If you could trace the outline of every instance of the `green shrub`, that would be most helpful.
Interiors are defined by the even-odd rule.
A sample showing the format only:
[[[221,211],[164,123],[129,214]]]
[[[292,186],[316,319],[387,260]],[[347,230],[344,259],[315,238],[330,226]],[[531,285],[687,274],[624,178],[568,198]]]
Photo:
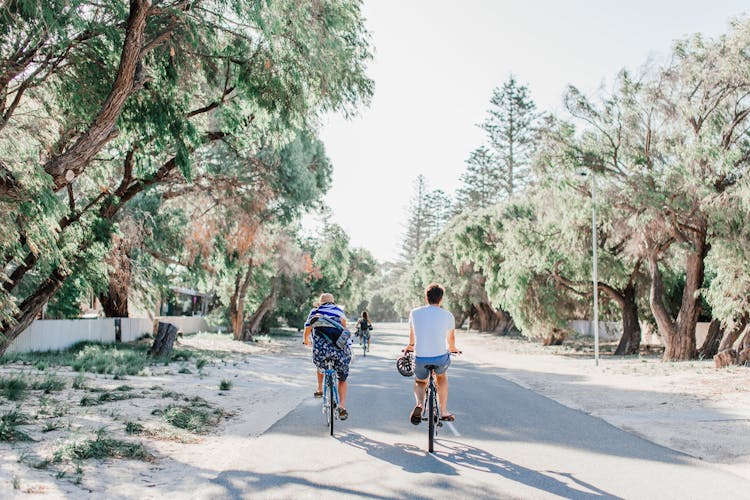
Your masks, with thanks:
[[[24,378],[17,376],[13,376],[8,378],[0,378],[0,394],[10,401],[17,401],[24,398],[29,385]]]
[[[145,429],[144,426],[138,423],[134,422],[126,422],[125,427],[125,432],[128,434],[139,434],[143,433]]]
[[[5,441],[9,442],[18,441],[30,441],[31,437],[27,434],[16,427],[20,426],[29,422],[29,417],[17,410],[11,410],[0,416],[0,441]]]
[[[171,425],[183,429],[196,433],[205,433],[209,431],[211,427],[218,425],[219,420],[222,415],[222,411],[217,409],[212,409],[200,403],[191,406],[181,405],[168,405],[162,412],[164,420]]]
[[[135,459],[149,461],[154,458],[145,448],[141,443],[135,443],[104,437],[103,430],[97,433],[96,439],[85,441],[81,443],[73,443],[65,446],[57,450],[53,456],[53,462],[59,463],[66,459],[77,460],[115,458],[126,459]]]
[[[222,379],[220,383],[219,389],[222,391],[229,391],[233,385],[231,381],[230,380]]]
[[[52,392],[58,392],[64,389],[66,385],[64,380],[52,374],[48,374],[42,381],[37,381],[33,382],[31,388],[34,390],[43,390],[46,395]]]
[[[204,358],[200,358],[196,360],[196,369],[201,370],[206,365],[208,361]]]

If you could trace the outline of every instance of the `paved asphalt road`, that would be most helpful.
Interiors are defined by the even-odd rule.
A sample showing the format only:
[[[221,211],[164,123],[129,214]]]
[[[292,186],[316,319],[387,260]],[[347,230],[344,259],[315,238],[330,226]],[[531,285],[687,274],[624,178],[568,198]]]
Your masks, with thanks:
[[[335,437],[328,437],[320,402],[311,396],[260,436],[243,447],[243,458],[236,469],[227,470],[210,479],[208,495],[232,498],[488,498],[726,498],[750,498],[750,481],[722,472],[680,453],[656,445],[513,384],[498,375],[502,367],[477,363],[473,354],[480,346],[463,346],[464,355],[454,360],[450,371],[450,410],[458,416],[453,429],[443,427],[434,455],[427,453],[427,425],[413,426],[407,419],[413,404],[410,380],[397,373],[394,361],[407,337],[404,328],[374,332],[372,354],[364,358],[356,348],[350,377],[349,420],[337,423]]]

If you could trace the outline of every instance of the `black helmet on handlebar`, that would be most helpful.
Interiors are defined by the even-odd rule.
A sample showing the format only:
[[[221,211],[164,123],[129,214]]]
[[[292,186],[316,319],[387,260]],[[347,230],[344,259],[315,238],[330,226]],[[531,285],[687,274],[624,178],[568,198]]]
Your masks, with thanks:
[[[396,360],[396,364],[398,372],[403,376],[408,377],[413,376],[414,372],[414,357],[412,352],[406,352]]]

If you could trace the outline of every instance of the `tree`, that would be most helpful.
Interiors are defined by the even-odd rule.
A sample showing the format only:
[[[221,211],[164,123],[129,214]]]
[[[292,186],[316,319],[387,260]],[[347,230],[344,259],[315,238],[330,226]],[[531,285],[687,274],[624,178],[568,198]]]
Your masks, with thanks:
[[[357,3],[342,0],[328,3],[285,1],[259,6],[238,2],[206,6],[201,2],[180,1],[151,8],[151,2],[131,0],[129,11],[117,2],[81,2],[73,12],[91,13],[92,32],[74,40],[68,52],[55,45],[50,51],[60,55],[54,81],[34,79],[35,92],[18,92],[28,72],[11,75],[11,89],[20,100],[15,107],[37,115],[39,144],[33,145],[20,113],[13,116],[1,132],[18,131],[26,154],[19,159],[12,142],[0,136],[0,193],[3,217],[13,231],[0,236],[0,251],[4,259],[3,314],[1,351],[34,319],[43,306],[82,265],[81,249],[109,245],[119,211],[144,191],[193,179],[193,158],[218,142],[232,140],[234,148],[245,149],[263,133],[282,146],[326,110],[350,113],[371,94],[371,81],[363,74],[370,50]],[[7,24],[17,40],[23,40],[26,24]],[[45,9],[29,9],[27,18],[40,15]],[[57,196],[56,190],[67,190],[67,198]],[[66,26],[61,31],[74,34],[78,31]],[[96,156],[107,146],[107,155]]]
[[[611,200],[621,213],[624,225],[632,229],[631,247],[647,264],[651,280],[649,301],[652,313],[666,346],[664,360],[681,360],[696,357],[695,327],[701,310],[701,291],[704,285],[706,257],[717,234],[713,208],[719,199],[731,195],[743,173],[750,154],[746,133],[750,111],[746,97],[750,87],[747,20],[735,25],[728,35],[714,41],[693,37],[677,43],[670,63],[650,77],[635,81],[625,72],[621,73],[616,91],[599,106],[594,105],[573,89],[569,95],[568,107],[577,118],[589,124],[587,144],[580,157],[585,165],[595,169],[616,194]],[[685,279],[678,314],[672,316],[665,301],[664,270],[677,259],[681,260]]]
[[[467,169],[462,175],[460,179],[463,184],[456,193],[458,211],[463,212],[486,208],[499,202],[507,196],[507,192],[502,188],[499,180],[501,173],[498,159],[492,151],[485,146],[481,146],[472,152],[466,162]]]
[[[509,198],[527,186],[531,180],[530,162],[533,156],[533,148],[535,141],[535,104],[530,97],[527,86],[519,84],[512,74],[503,85],[493,90],[487,117],[481,126],[486,131],[493,155],[497,171],[496,185]]]
[[[413,192],[408,209],[408,218],[406,224],[406,232],[402,244],[402,258],[407,262],[413,262],[416,258],[424,241],[429,237],[431,218],[428,207],[428,192],[429,190],[426,178],[420,174],[415,180],[413,184]]]

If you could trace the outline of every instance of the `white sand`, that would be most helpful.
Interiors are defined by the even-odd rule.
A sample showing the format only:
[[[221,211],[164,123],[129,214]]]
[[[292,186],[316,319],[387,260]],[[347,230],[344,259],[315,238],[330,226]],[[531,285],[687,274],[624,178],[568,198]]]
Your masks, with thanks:
[[[4,497],[46,492],[46,497],[76,497],[84,493],[112,497],[111,484],[121,485],[122,497],[159,498],[170,492],[176,484],[205,486],[212,472],[234,463],[242,450],[250,449],[253,440],[310,395],[310,376],[308,352],[300,347],[298,337],[252,344],[232,342],[228,336],[202,335],[183,338],[180,347],[199,349],[210,362],[199,372],[194,361],[151,367],[152,375],[115,380],[110,376],[86,374],[87,386],[113,390],[126,383],[138,397],[94,406],[80,406],[81,397],[98,394],[69,388],[76,374],[65,368],[56,371],[69,382],[65,391],[44,396],[43,405],[38,390],[20,404],[21,411],[39,417],[31,424],[22,427],[36,442],[0,443],[0,487]],[[711,362],[664,363],[655,358],[619,359],[603,356],[597,368],[590,356],[565,347],[546,348],[527,342],[484,334],[460,332],[460,345],[471,360],[499,367],[502,376],[572,408],[578,409],[647,439],[750,478],[750,369],[737,367],[716,371]],[[107,437],[143,443],[155,458],[152,462],[129,460],[85,460],[78,470],[75,463],[50,464],[46,469],[35,469],[29,465],[52,457],[55,450],[69,443],[91,438],[101,428]],[[171,427],[152,411],[178,401],[164,396],[167,390],[189,397],[199,396],[225,413],[217,429],[202,436]],[[44,374],[32,367],[7,366],[0,369],[2,375],[23,372],[30,378],[42,378]],[[126,435],[125,422],[140,422],[148,434]],[[206,476],[183,477],[186,464],[193,470],[205,470]],[[231,391],[218,391],[221,380],[232,381]],[[62,428],[42,433],[52,422]],[[2,412],[16,406],[4,402],[0,407]],[[183,367],[193,373],[177,373]]]

